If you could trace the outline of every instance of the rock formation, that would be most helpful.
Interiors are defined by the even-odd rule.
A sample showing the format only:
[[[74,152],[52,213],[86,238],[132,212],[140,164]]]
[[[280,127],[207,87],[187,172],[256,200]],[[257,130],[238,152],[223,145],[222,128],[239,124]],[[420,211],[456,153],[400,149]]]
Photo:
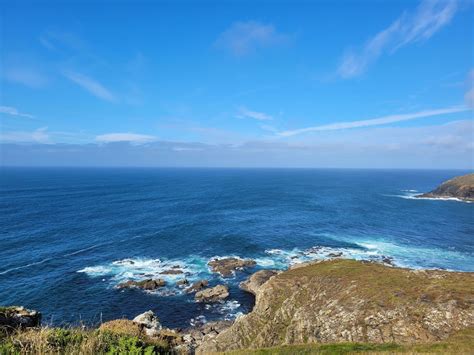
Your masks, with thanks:
[[[216,259],[209,261],[208,264],[213,272],[221,274],[224,277],[231,277],[236,270],[241,270],[247,267],[252,267],[256,265],[256,261],[249,259],[243,259],[232,257],[228,258]]]
[[[279,271],[273,270],[260,270],[250,276],[247,280],[240,283],[239,287],[243,290],[247,292],[251,293],[255,295],[257,294],[259,288],[273,276],[277,275]]]
[[[420,271],[385,266],[381,264],[342,259],[334,259],[316,263],[286,271],[272,277],[257,290],[255,307],[251,313],[238,318],[232,326],[202,344],[197,350],[205,353],[238,349],[270,347],[288,344],[350,342],[389,343],[395,342],[402,344],[444,340],[454,332],[474,326],[474,274],[428,270]]]
[[[161,279],[144,279],[146,280],[137,281],[133,280],[129,280],[123,283],[121,283],[116,287],[121,288],[138,288],[146,290],[154,290],[161,287],[165,286],[166,284],[165,280]]]
[[[162,328],[158,318],[153,311],[149,310],[149,311],[143,313],[137,316],[133,320],[133,322],[141,326],[145,332],[146,335],[151,337],[159,335]]]
[[[200,291],[195,294],[195,300],[199,302],[217,302],[221,300],[225,299],[229,296],[228,287],[224,285],[219,285],[214,287],[205,289]]]
[[[208,281],[203,279],[195,282],[188,288],[186,290],[187,293],[192,293],[197,292],[208,286]]]
[[[23,307],[15,306],[11,306],[9,307],[0,307],[0,328],[12,329],[21,328],[37,327],[40,326],[41,320],[41,313],[34,310],[30,310]]]

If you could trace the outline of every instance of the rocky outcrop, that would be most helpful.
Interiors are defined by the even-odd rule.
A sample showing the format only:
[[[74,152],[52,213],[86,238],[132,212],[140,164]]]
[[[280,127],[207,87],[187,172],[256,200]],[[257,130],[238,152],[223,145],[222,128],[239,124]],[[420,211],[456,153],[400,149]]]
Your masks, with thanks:
[[[187,293],[192,293],[197,292],[203,289],[208,286],[208,281],[203,279],[195,282],[189,287],[186,290]]]
[[[311,264],[284,272],[272,277],[257,290],[256,304],[252,312],[238,318],[232,326],[201,345],[197,350],[206,353],[236,349],[271,347],[289,344],[350,342],[395,343],[406,344],[444,340],[454,332],[474,326],[474,274],[439,271],[417,271],[345,259],[335,259]]]
[[[129,280],[123,283],[120,283],[117,287],[122,289],[125,288],[139,288],[145,290],[154,290],[161,287],[165,286],[166,284],[165,280],[161,279],[144,279],[146,280],[137,281],[133,280]]]
[[[474,174],[469,174],[462,176],[456,177],[445,182],[444,182],[438,187],[434,190],[428,193],[422,194],[415,197],[422,198],[456,198],[467,201],[474,201]]]
[[[226,299],[229,295],[228,287],[224,285],[217,285],[217,286],[199,291],[195,295],[195,300],[198,302],[217,302],[221,300]]]
[[[137,316],[133,320],[133,322],[141,326],[144,330],[145,334],[151,337],[158,336],[162,328],[158,318],[153,311],[149,310],[149,311],[143,313]]]
[[[232,325],[232,321],[214,321],[216,322],[211,322],[185,330],[183,337],[184,344],[178,350],[185,350],[182,352],[190,353],[192,354],[197,347],[203,342],[209,341],[213,339],[223,331],[228,328]]]
[[[30,310],[23,307],[17,306],[12,306],[8,307],[0,307],[0,328],[12,329],[36,327],[40,326],[41,320],[41,313],[34,310]]]
[[[256,295],[260,287],[272,277],[278,274],[278,271],[274,270],[260,270],[250,276],[247,280],[240,283],[239,287],[243,290],[252,294]]]
[[[224,277],[229,277],[233,276],[236,270],[241,270],[248,267],[252,267],[256,265],[256,261],[249,259],[243,259],[232,257],[229,258],[215,259],[208,262],[208,264],[212,271],[213,272],[221,274]]]

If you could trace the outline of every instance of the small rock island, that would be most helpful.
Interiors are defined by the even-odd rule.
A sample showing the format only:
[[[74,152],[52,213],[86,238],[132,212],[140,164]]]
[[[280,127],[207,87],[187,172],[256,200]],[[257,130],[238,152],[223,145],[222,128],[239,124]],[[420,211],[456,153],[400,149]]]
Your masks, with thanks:
[[[438,187],[433,191],[416,196],[418,198],[437,198],[441,199],[446,198],[456,198],[465,201],[474,201],[474,173],[465,175],[459,176],[444,182]]]

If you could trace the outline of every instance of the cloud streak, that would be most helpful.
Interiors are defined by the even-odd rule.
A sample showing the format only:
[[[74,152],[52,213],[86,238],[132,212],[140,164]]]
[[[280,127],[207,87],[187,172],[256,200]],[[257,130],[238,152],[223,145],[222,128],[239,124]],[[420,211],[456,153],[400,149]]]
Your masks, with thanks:
[[[456,106],[447,108],[421,111],[414,113],[390,115],[372,119],[355,121],[341,122],[325,125],[316,126],[293,130],[284,131],[277,133],[278,136],[287,137],[312,132],[341,130],[346,129],[366,127],[382,125],[399,122],[440,115],[467,111],[471,109],[464,106]]]
[[[273,120],[273,117],[267,114],[260,112],[250,110],[244,107],[240,107],[238,115],[235,117],[240,118],[249,118],[261,121]]]
[[[455,0],[423,0],[413,13],[405,12],[389,26],[368,40],[362,48],[357,51],[347,51],[343,57],[340,65],[337,71],[339,76],[343,78],[352,78],[363,74],[367,69],[373,63],[386,52],[393,53],[404,46],[429,39],[437,32],[451,21],[457,10],[457,4]]]
[[[33,115],[25,113],[20,112],[17,108],[8,106],[0,106],[0,113],[9,115],[14,116],[20,117],[33,119],[34,117]]]
[[[47,131],[49,129],[46,127],[41,127],[31,132],[23,131],[16,131],[0,133],[0,142],[5,143],[38,143],[45,144],[50,143],[50,136]]]
[[[99,135],[95,138],[97,142],[103,143],[122,142],[127,142],[141,144],[151,142],[156,140],[157,138],[153,136],[149,135],[138,134],[132,133],[109,133],[107,134]]]
[[[100,83],[94,79],[79,73],[70,71],[67,71],[63,73],[64,76],[90,93],[95,96],[103,100],[111,102],[116,102],[117,98],[106,88]]]
[[[283,43],[287,41],[289,37],[287,35],[279,33],[273,25],[260,23],[255,21],[249,21],[247,22],[236,22],[219,36],[215,43],[217,47],[230,51],[234,56],[244,56],[251,53],[260,48],[267,47]]]

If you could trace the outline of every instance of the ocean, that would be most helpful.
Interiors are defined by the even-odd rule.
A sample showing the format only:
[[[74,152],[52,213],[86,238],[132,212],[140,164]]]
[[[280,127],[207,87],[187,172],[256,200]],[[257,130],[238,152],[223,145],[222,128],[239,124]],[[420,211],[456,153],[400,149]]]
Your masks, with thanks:
[[[435,268],[474,272],[474,204],[452,200],[415,199],[413,195],[431,190],[443,181],[467,171],[303,169],[284,169],[50,168],[2,168],[0,190],[0,305],[23,305],[43,312],[43,323],[52,325],[79,324],[93,325],[103,321],[124,317],[130,318],[151,308],[165,326],[182,328],[215,319],[232,319],[252,309],[254,297],[238,289],[238,283],[261,268],[284,269],[294,263],[315,259],[325,259],[332,253],[342,253],[342,257],[379,261],[386,256],[392,258],[395,265],[414,268]],[[224,282],[231,288],[228,301],[211,305],[195,303],[193,297],[174,285],[183,275],[161,275],[162,271],[177,265],[186,272],[190,281],[207,278],[212,286]],[[256,259],[257,267],[236,273],[231,279],[224,279],[208,270],[207,263],[211,258],[233,256]],[[165,278],[167,286],[154,292],[131,289],[120,290],[116,287],[120,282],[151,276]]]

